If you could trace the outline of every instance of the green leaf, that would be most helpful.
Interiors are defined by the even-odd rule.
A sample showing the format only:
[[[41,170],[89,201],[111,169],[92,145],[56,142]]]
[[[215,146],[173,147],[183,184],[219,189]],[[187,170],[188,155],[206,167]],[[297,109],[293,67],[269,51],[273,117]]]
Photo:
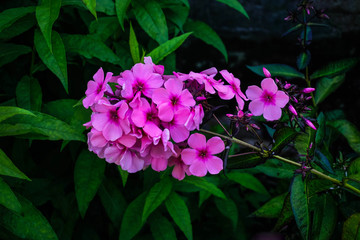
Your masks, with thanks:
[[[160,214],[155,212],[156,213],[152,214],[149,220],[150,227],[152,234],[155,240],[176,240],[176,234],[172,224],[168,221],[169,220]]]
[[[137,40],[136,37],[135,33],[132,26],[131,21],[130,24],[130,28],[129,43],[130,51],[134,64],[139,63],[140,61],[139,45]]]
[[[304,182],[301,175],[298,175],[294,177],[291,187],[290,200],[293,212],[295,217],[296,223],[300,231],[303,238],[304,239],[308,239],[309,235],[310,220],[309,211],[307,191],[306,182]]]
[[[348,169],[349,173],[349,175],[355,174],[359,174],[360,172],[360,157],[358,157],[351,161],[350,165]]]
[[[217,0],[217,1],[225,4],[234,9],[238,11],[242,14],[247,18],[249,19],[249,17],[246,11],[242,5],[238,0]]]
[[[265,174],[268,176],[278,178],[291,178],[294,174],[296,167],[289,164],[287,164],[283,163],[276,159],[268,159],[264,164],[256,166],[255,170],[256,169]]]
[[[307,155],[307,151],[310,145],[314,139],[313,135],[316,134],[316,131],[309,127],[307,127],[305,131],[305,133],[301,133],[296,136],[294,143],[295,143],[295,147],[299,154],[306,156]],[[309,152],[310,156],[311,155],[314,150],[314,148],[312,148]]]
[[[137,20],[139,24],[146,33],[157,42],[161,44],[168,40],[168,30],[165,16],[160,6],[156,1],[152,0],[132,0],[131,3],[133,7],[133,11]]]
[[[161,181],[157,183],[152,187],[147,195],[146,199],[142,216],[142,221],[145,223],[148,217],[157,207],[161,205],[163,201],[167,198],[170,193],[172,189],[172,183],[168,177],[164,177],[166,178],[161,179]]]
[[[0,122],[15,115],[20,114],[35,116],[33,113],[27,110],[21,108],[9,106],[0,106]]]
[[[84,218],[85,214],[90,203],[94,197],[102,181],[104,175],[105,167],[105,161],[98,158],[95,154],[90,152],[87,150],[83,150],[80,154],[77,160],[75,165],[74,174],[75,192],[80,214]]]
[[[0,198],[0,204],[9,209],[17,213],[21,213],[22,207],[20,203],[15,195],[11,189],[5,181],[1,178],[0,179],[0,193],[1,191]]]
[[[121,176],[122,181],[123,185],[123,187],[125,187],[128,177],[129,173],[126,171],[121,169],[121,166],[118,166],[118,170]]]
[[[317,81],[315,95],[315,103],[318,104],[322,102],[323,101],[343,83],[345,79],[345,74],[341,74],[333,77],[332,78],[324,77]]]
[[[327,122],[327,126],[331,126],[332,127],[343,135],[347,140],[350,146],[355,152],[360,153],[360,133],[354,124],[346,120],[337,120],[333,121],[329,121]]]
[[[335,174],[334,170],[333,170],[331,165],[328,159],[320,150],[316,149],[315,152],[314,159],[315,163],[316,163],[323,169],[332,174]]]
[[[85,5],[94,17],[97,19],[96,6],[96,0],[82,0]]]
[[[116,14],[121,27],[123,31],[125,31],[124,24],[124,20],[126,16],[126,12],[131,1],[132,0],[115,0],[115,4]]]
[[[281,77],[296,78],[300,78],[305,79],[304,74],[303,74],[292,67],[284,64],[263,64],[265,65],[251,66],[247,66],[247,68],[248,68],[256,74],[260,76],[265,77],[263,70],[264,67],[270,72],[272,77]]]
[[[303,27],[302,24],[297,24],[297,25],[289,29],[289,30],[282,34],[282,38],[283,37],[289,34],[290,33],[300,29]]]
[[[96,10],[97,12],[101,12],[106,14],[110,16],[112,16],[116,15],[115,9],[115,5],[113,0],[98,0],[96,3]]]
[[[352,215],[344,222],[342,236],[342,240],[356,240],[360,239],[360,213],[356,213]]]
[[[57,18],[58,18],[61,6],[61,0],[41,0],[39,5],[36,8],[36,18],[39,26],[44,38],[50,52],[54,51],[53,50],[52,43],[53,45],[52,30],[53,25]]]
[[[198,187],[209,192],[214,195],[221,198],[226,199],[226,197],[222,191],[215,185],[212,183],[208,182],[205,178],[201,178],[193,176],[187,176],[182,182],[189,183]]]
[[[0,31],[0,39],[8,40],[25,32],[31,28],[36,24],[36,20],[34,15],[30,13],[25,16],[17,20],[10,26]],[[5,9],[4,13],[6,11]]]
[[[189,11],[190,11],[189,7],[178,4],[177,5],[170,7],[166,8],[164,11],[167,18],[169,20],[174,23],[181,32],[183,32],[183,27],[187,20],[189,15]]]
[[[274,133],[273,139],[274,137],[275,142],[272,148],[272,151],[281,151],[281,149],[289,143],[296,137],[297,133],[293,128],[288,127],[284,127],[279,129]]]
[[[146,193],[147,192],[145,192],[140,195],[133,201],[129,204],[125,211],[122,221],[120,231],[119,240],[129,240],[133,238],[141,229],[143,225],[142,218],[143,208],[145,203]]]
[[[30,110],[39,111],[41,110],[42,98],[42,94],[41,87],[37,79],[31,77],[25,76],[24,76],[17,85],[16,90],[17,105],[22,108]]]
[[[191,33],[186,33],[167,41],[159,46],[153,50],[148,54],[147,55],[151,57],[153,62],[156,64],[164,58],[173,52],[179,47],[181,46],[181,45],[187,38]]]
[[[17,168],[2,150],[0,148],[0,175],[4,175],[14,177],[31,181],[28,177]]]
[[[30,13],[32,13],[35,11],[35,7],[31,7],[24,7],[7,9],[1,12],[0,15],[0,32],[9,27],[13,24],[19,19]]]
[[[265,159],[261,158],[258,154],[254,153],[250,154],[247,154],[241,155],[234,157],[229,157],[228,159],[227,168],[232,169],[238,169],[251,168],[256,166],[265,162]]]
[[[92,36],[97,38],[102,41],[105,42],[108,38],[116,33],[120,27],[120,25],[119,25],[116,17],[101,17],[96,20],[92,21],[90,25],[89,26],[89,31]]]
[[[104,62],[108,62],[120,66],[124,69],[126,59],[120,58],[116,55],[114,53],[111,49],[100,40],[89,35],[64,35],[63,38],[65,47],[67,52],[72,52],[77,53],[89,59],[95,57],[99,59]]]
[[[311,58],[311,54],[310,51],[306,50],[308,51],[302,52],[301,52],[297,59],[297,66],[299,70],[303,70],[310,62]]]
[[[326,240],[331,239],[332,235],[337,223],[337,207],[335,202],[330,194],[324,194],[320,195],[315,208],[314,209],[313,223],[312,232],[312,239],[317,240]]]
[[[198,206],[200,207],[210,196],[211,198],[211,193],[207,191],[203,190],[199,191],[199,202]]]
[[[173,193],[169,195],[165,202],[166,207],[170,215],[174,221],[181,230],[185,235],[187,239],[192,240],[193,238],[191,221],[189,211],[184,201],[179,195],[174,192]]]
[[[63,42],[60,36],[57,32],[53,31],[52,34],[52,52],[49,47],[48,47],[44,38],[40,31],[36,30],[34,37],[34,43],[39,56],[45,65],[59,78],[67,93],[68,93],[68,84],[67,67],[66,54]]]
[[[31,48],[27,46],[14,44],[6,43],[0,43],[0,67],[15,60],[16,59],[20,56],[32,52],[32,50]]]
[[[238,224],[238,211],[237,207],[235,203],[232,199],[228,198],[227,199],[215,198],[214,200],[217,208],[224,216],[230,219],[233,225],[233,229],[235,230]]]
[[[18,214],[12,211],[2,208],[0,208],[0,222],[2,226],[15,235],[21,238],[25,238],[31,240],[54,240],[58,239],[54,231],[51,226],[47,220],[38,209],[33,206],[32,203],[23,197],[17,196],[19,201],[22,206],[22,214]]]
[[[250,189],[256,192],[270,196],[269,195],[269,194],[265,187],[263,185],[257,178],[252,175],[248,173],[232,172],[231,172],[227,174],[227,177],[233,181],[241,185],[246,188]]]
[[[281,213],[287,193],[286,193],[284,194],[283,194],[273,198],[266,203],[258,209],[253,213],[250,215],[254,217],[273,218],[280,218],[278,217],[282,214]]]
[[[187,32],[193,32],[193,35],[208,44],[214,47],[220,51],[223,55],[224,56],[226,61],[228,60],[228,57],[226,48],[223,42],[216,32],[208,25],[206,23],[199,21],[191,21],[189,20],[184,26],[184,30]]]
[[[347,71],[351,68],[355,66],[357,64],[358,60],[357,58],[350,58],[348,59],[344,59],[339,61],[333,62],[329,64],[323,68],[313,73],[310,77],[311,80],[322,77],[327,76],[333,76],[338,75]]]
[[[287,193],[284,200],[280,215],[273,230],[274,231],[278,231],[285,225],[290,223],[293,217],[293,212],[291,208],[290,197],[290,193]]]

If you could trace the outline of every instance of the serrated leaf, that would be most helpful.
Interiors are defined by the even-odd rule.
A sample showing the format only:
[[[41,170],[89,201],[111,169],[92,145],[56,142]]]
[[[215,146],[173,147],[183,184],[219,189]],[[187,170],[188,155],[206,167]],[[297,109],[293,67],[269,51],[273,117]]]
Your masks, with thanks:
[[[355,152],[360,153],[360,133],[354,124],[346,120],[337,120],[333,121],[329,121],[327,122],[327,126],[331,126],[332,127],[342,134],[347,140],[350,146]]]
[[[333,233],[337,223],[337,207],[335,202],[330,194],[324,194],[319,196],[319,198],[314,209],[313,223],[312,232],[312,239],[317,240],[326,240],[331,239]]]
[[[16,115],[19,114],[23,114],[27,115],[36,116],[33,113],[27,110],[21,108],[9,106],[0,106],[0,122],[6,119]]]
[[[41,31],[50,52],[54,51],[53,50],[52,44],[53,46],[52,29],[53,25],[57,18],[58,18],[61,6],[61,0],[41,0],[39,5],[36,8],[36,18]]]
[[[152,214],[149,220],[150,228],[153,236],[155,240],[176,240],[176,234],[174,229],[172,225],[168,220],[168,219],[163,216],[159,213],[156,214],[156,213]]]
[[[130,51],[134,64],[139,63],[140,61],[139,45],[137,40],[136,37],[135,33],[132,26],[131,21],[130,24],[130,28],[129,43]]]
[[[95,154],[90,152],[87,150],[83,150],[80,154],[76,162],[74,172],[74,178],[76,198],[81,216],[84,218],[85,214],[90,203],[96,194],[101,183],[104,175],[105,167],[105,161],[98,158]]]
[[[167,198],[171,191],[172,187],[172,183],[168,177],[164,177],[166,178],[161,179],[161,181],[157,183],[152,187],[147,195],[142,216],[142,220],[145,224],[145,222],[148,217],[157,207],[161,205],[163,201]]]
[[[260,76],[265,77],[263,70],[264,67],[270,72],[272,77],[281,77],[296,78],[300,78],[304,79],[305,78],[303,74],[292,67],[284,64],[263,64],[265,65],[251,66],[247,66],[247,68],[248,68],[256,74]]]
[[[221,198],[226,199],[226,197],[222,191],[215,185],[212,183],[208,182],[205,178],[201,178],[192,176],[187,176],[182,182],[189,183],[198,187],[209,192],[214,195]]]
[[[342,75],[335,76],[331,78],[325,77],[324,77],[317,81],[315,95],[315,103],[318,104],[322,102],[323,101],[343,83],[345,79],[345,74],[340,74]]]
[[[360,213],[356,213],[352,215],[344,222],[342,236],[342,240],[356,240],[360,239]]]
[[[210,26],[203,22],[199,21],[188,21],[184,26],[184,30],[187,32],[192,32],[194,36],[198,38],[208,44],[214,47],[220,51],[223,55],[224,56],[226,61],[228,60],[228,57],[226,48],[223,42],[219,36]]]
[[[239,216],[237,207],[235,203],[232,199],[228,198],[227,199],[215,198],[214,200],[217,208],[224,216],[230,219],[233,225],[233,229],[235,230],[238,224],[238,218]]]
[[[118,166],[118,170],[120,174],[122,181],[123,187],[125,187],[128,177],[129,173],[128,172],[121,169],[121,166]]]
[[[95,37],[104,42],[111,36],[115,34],[121,26],[119,25],[116,17],[101,17],[96,20],[92,21],[90,25],[89,26],[89,31],[91,35]]]
[[[0,193],[1,191],[0,198],[0,204],[9,209],[17,213],[21,213],[22,207],[20,203],[15,195],[7,183],[1,178],[0,179]]]
[[[216,0],[219,2],[223,3],[236,10],[242,14],[247,18],[249,19],[249,17],[246,11],[242,5],[238,0]]]
[[[33,50],[29,47],[24,45],[20,45],[8,43],[0,43],[0,67],[15,60],[16,59],[20,56],[26,54],[30,53]]]
[[[25,32],[31,28],[36,24],[36,20],[34,15],[33,17],[33,14],[29,13],[27,15],[17,20],[8,27],[2,30],[2,32],[0,29],[0,39],[4,39],[5,40],[10,39],[21,34]],[[4,13],[6,11],[5,9]]]
[[[68,93],[68,84],[67,67],[66,54],[63,42],[60,36],[57,32],[53,31],[52,34],[52,52],[47,45],[45,39],[40,31],[36,30],[34,37],[34,43],[39,56],[43,62],[60,80],[67,93]]]
[[[305,67],[309,65],[311,59],[311,55],[310,51],[306,50],[308,51],[302,52],[301,52],[297,58],[297,66],[299,70],[301,70],[305,69]]]
[[[252,175],[248,173],[235,172],[231,172],[227,174],[227,177],[233,181],[241,185],[246,188],[250,189],[256,192],[270,196],[269,195],[269,194],[265,187],[263,185],[257,178]]]
[[[168,40],[168,30],[165,16],[160,6],[156,1],[152,0],[132,0],[131,3],[133,7],[133,11],[137,20],[139,24],[146,33],[157,42],[161,44]]]
[[[165,205],[170,215],[174,221],[180,229],[185,235],[188,240],[192,240],[193,238],[191,221],[189,211],[184,201],[179,195],[174,192],[173,193],[169,195],[165,202]]]
[[[14,177],[31,181],[28,177],[17,168],[2,150],[0,148],[0,175],[2,175]]]
[[[82,0],[85,5],[94,17],[97,19],[96,6],[96,0]]]
[[[280,216],[284,203],[287,193],[284,193],[284,194],[277,196],[273,198],[267,202],[253,213],[250,215],[254,217],[273,218],[277,218]]]
[[[304,239],[308,239],[309,235],[310,221],[308,200],[306,182],[304,181],[303,180],[301,175],[296,175],[293,180],[291,187],[290,200],[296,223],[300,231],[303,238]]]
[[[153,62],[156,64],[164,58],[173,52],[179,47],[180,47],[183,42],[184,42],[191,33],[186,33],[167,41],[156,48],[149,53],[148,56],[151,56]]]
[[[22,206],[22,214],[18,214],[3,208],[0,208],[0,222],[2,226],[15,235],[20,238],[25,238],[31,240],[54,240],[58,239],[54,231],[51,226],[47,220],[37,208],[33,206],[31,202],[19,195],[17,197],[19,201]]]
[[[246,154],[228,158],[227,168],[232,169],[238,169],[251,168],[256,166],[265,162],[265,159],[262,158],[258,155],[260,154],[253,153],[251,154]]]
[[[142,214],[146,196],[147,192],[145,192],[140,195],[133,201],[129,204],[125,211],[122,221],[120,231],[119,240],[129,240],[133,238],[141,229],[143,225],[142,218]]]
[[[33,6],[29,7],[24,7],[7,9],[1,12],[0,15],[0,32],[9,27],[13,24],[19,19],[26,15],[35,11],[35,7],[31,7]]]
[[[273,139],[274,137],[275,142],[273,146],[271,151],[281,151],[281,149],[289,143],[296,137],[297,133],[293,128],[288,127],[284,127],[279,129],[274,133]]]
[[[124,24],[124,20],[126,16],[126,12],[131,1],[132,0],[115,0],[115,7],[118,20],[123,31],[125,31]]]
[[[345,59],[334,62],[331,63],[327,65],[319,70],[315,71],[310,77],[311,80],[318,78],[328,76],[326,77],[338,75],[347,71],[351,68],[355,66],[357,64],[358,60],[357,58],[348,58],[350,59]]]
[[[39,111],[41,110],[42,98],[42,94],[41,87],[39,83],[35,78],[27,76],[24,76],[17,85],[16,89],[16,93],[17,105],[22,108],[30,110]]]

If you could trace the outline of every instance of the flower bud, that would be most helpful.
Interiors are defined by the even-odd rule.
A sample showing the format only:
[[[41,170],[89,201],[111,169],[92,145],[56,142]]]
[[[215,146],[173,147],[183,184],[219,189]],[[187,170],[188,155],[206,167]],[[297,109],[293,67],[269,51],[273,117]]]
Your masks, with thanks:
[[[292,105],[289,105],[288,109],[289,109],[291,113],[293,113],[296,117],[298,115],[297,111],[295,109]]]
[[[264,67],[263,68],[263,72],[265,76],[265,77],[270,78],[271,76],[270,72]]]
[[[311,121],[305,118],[304,119],[305,123],[310,127],[315,130],[317,130],[317,129]]]
[[[291,86],[291,84],[287,83],[286,83],[284,87],[285,89],[289,89]]]
[[[310,93],[316,90],[314,89],[316,88],[307,88],[303,89],[303,92],[306,93]]]
[[[200,96],[196,98],[196,101],[201,101],[206,100],[206,97]]]

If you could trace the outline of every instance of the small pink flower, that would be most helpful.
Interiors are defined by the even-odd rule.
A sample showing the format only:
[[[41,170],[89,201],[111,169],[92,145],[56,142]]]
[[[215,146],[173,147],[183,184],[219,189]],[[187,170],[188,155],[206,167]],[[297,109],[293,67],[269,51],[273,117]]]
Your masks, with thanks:
[[[171,122],[165,123],[165,121],[162,125],[166,128],[169,129],[171,137],[175,143],[179,143],[186,140],[189,136],[190,131],[186,128],[185,123],[186,122],[189,115],[189,110],[185,108],[179,110],[175,113],[173,118]]]
[[[114,145],[107,148],[106,149],[104,154],[105,156],[106,161],[110,163],[114,163],[121,166],[122,169],[129,172],[129,173],[133,173],[142,170],[144,166],[144,159],[140,158],[140,157],[137,152],[120,144],[114,144]]]
[[[179,180],[183,180],[185,178],[185,174],[189,176],[192,175],[189,170],[189,166],[185,164],[181,158],[181,155],[180,155],[176,157],[171,157],[169,160],[169,166],[174,166],[173,170],[172,171],[172,176],[177,179]]]
[[[201,124],[205,114],[203,108],[201,104],[199,104],[192,108],[189,115],[184,125],[190,131],[192,131],[196,129],[199,130]]]
[[[196,176],[201,177],[205,176],[208,172],[211,174],[218,174],[223,168],[223,161],[218,157],[212,155],[217,154],[223,151],[225,148],[223,141],[218,137],[213,137],[206,142],[206,138],[203,134],[195,133],[190,136],[188,140],[188,144],[190,147],[183,150],[181,154],[182,159],[185,164],[190,165],[189,169],[190,173]]]
[[[215,86],[220,85],[222,84],[220,80],[215,80],[214,77],[217,73],[217,69],[213,67],[214,68],[207,69],[199,73],[196,73],[191,71],[188,75],[189,79],[194,80],[195,80],[200,84],[204,84],[205,88],[205,91],[211,94],[215,94],[216,92],[214,88]]]
[[[288,96],[284,91],[279,91],[277,86],[272,78],[265,78],[261,83],[261,88],[255,85],[249,86],[246,92],[247,97],[252,100],[249,105],[249,109],[254,116],[259,116],[263,114],[264,118],[269,121],[272,121],[280,119],[282,114],[281,108],[285,107],[289,100]]]

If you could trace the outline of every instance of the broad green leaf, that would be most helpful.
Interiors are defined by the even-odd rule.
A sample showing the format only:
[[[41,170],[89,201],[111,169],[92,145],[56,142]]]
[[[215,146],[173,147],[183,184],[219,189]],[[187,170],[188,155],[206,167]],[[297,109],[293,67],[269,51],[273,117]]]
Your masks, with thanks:
[[[314,139],[313,135],[316,134],[316,131],[309,127],[306,127],[305,133],[298,134],[295,139],[294,144],[295,142],[295,147],[299,154],[306,156],[307,155],[307,151],[310,145]],[[310,155],[313,155],[311,154],[314,150],[314,146],[309,152]]]
[[[308,239],[309,237],[310,220],[309,211],[308,201],[307,190],[306,182],[304,181],[303,180],[301,175],[298,175],[294,177],[291,187],[290,200],[293,212],[295,217],[296,223],[300,231],[303,238],[304,239]]]
[[[349,173],[349,175],[355,174],[359,174],[360,172],[360,157],[357,158],[351,161],[350,165],[348,169]]]
[[[25,238],[31,240],[54,240],[58,239],[54,231],[51,226],[47,220],[37,208],[32,205],[32,203],[23,197],[18,195],[17,197],[19,201],[22,206],[22,213],[18,214],[12,211],[0,207],[0,224],[9,231],[15,235],[21,238]]]
[[[94,17],[97,19],[96,6],[96,0],[82,0],[85,5]]]
[[[130,28],[129,43],[130,51],[134,64],[139,63],[140,61],[139,43],[138,42],[136,38],[136,36],[131,23],[130,21]]]
[[[132,0],[131,3],[133,7],[133,11],[137,20],[139,24],[146,33],[157,42],[161,44],[168,40],[168,30],[165,16],[160,6],[156,1],[152,0]]]
[[[35,11],[35,7],[31,7],[24,7],[7,9],[1,12],[0,15],[0,32],[9,27],[13,24],[19,19],[30,13],[32,13]]]
[[[75,165],[74,174],[75,192],[80,214],[84,218],[85,214],[90,203],[94,197],[102,181],[104,175],[105,167],[105,162],[103,159],[99,159],[95,154],[90,152],[87,150],[83,150],[80,154],[77,160]]]
[[[2,150],[0,148],[0,175],[2,175],[14,177],[23,179],[31,181],[28,177],[17,168]]]
[[[141,229],[143,225],[142,219],[142,215],[145,202],[145,200],[147,192],[145,192],[140,195],[133,201],[129,204],[124,213],[121,225],[120,231],[119,240],[128,240],[133,239],[133,238]]]
[[[108,179],[104,179],[104,180],[100,186],[99,189],[98,193],[100,197],[103,207],[104,207],[107,214],[111,220],[114,225],[116,227],[120,226],[121,220],[122,217],[127,205],[126,201],[123,195],[119,190],[119,189],[113,182]]]
[[[277,218],[280,216],[284,203],[287,193],[283,194],[273,198],[266,203],[258,209],[253,213],[250,215],[254,217],[273,218]]]
[[[30,53],[33,50],[29,47],[24,45],[20,45],[8,43],[0,43],[0,67],[15,60],[16,59],[20,56],[26,54]]]
[[[211,197],[212,194],[209,192],[204,190],[200,190],[202,191],[199,191],[199,207],[210,197]]]
[[[17,20],[10,26],[0,31],[0,39],[4,39],[5,40],[10,39],[21,34],[25,32],[31,28],[36,24],[36,20],[34,15],[30,13],[25,16]],[[6,11],[5,9],[4,13]]]
[[[314,209],[313,223],[312,232],[312,239],[317,240],[326,240],[331,239],[332,235],[337,223],[337,207],[335,202],[330,194],[324,194],[319,196],[319,199],[317,199],[317,203]]]
[[[53,25],[57,18],[58,18],[61,6],[61,0],[41,0],[39,5],[36,8],[36,18],[39,26],[44,38],[50,52],[54,51],[52,46],[53,45],[52,30]]]
[[[129,173],[126,171],[121,169],[121,166],[118,166],[118,170],[120,174],[122,181],[123,187],[125,187],[128,177]]]
[[[27,76],[24,76],[17,85],[16,90],[17,105],[22,108],[30,110],[39,111],[41,110],[42,98],[42,94],[41,87],[39,83],[35,78]]]
[[[189,211],[184,201],[177,193],[173,192],[173,193],[169,195],[165,202],[166,207],[170,215],[174,221],[180,229],[185,235],[188,240],[192,240],[193,238],[191,221]]]
[[[115,0],[115,4],[116,14],[121,27],[123,31],[125,31],[124,24],[124,20],[126,16],[126,12],[131,1],[132,0]]]
[[[181,5],[174,5],[176,6],[169,7],[165,9],[164,10],[166,16],[168,20],[169,20],[175,24],[182,33],[183,31],[183,27],[187,20],[189,15],[189,11],[190,11],[189,7]]]
[[[324,140],[326,133],[326,118],[324,113],[322,112],[321,111],[317,118],[317,123],[318,121],[319,126],[317,130],[315,140],[316,144],[320,146]]]
[[[311,54],[310,51],[306,50],[308,51],[302,52],[301,52],[297,58],[297,66],[299,70],[303,70],[310,62],[311,58]]]
[[[265,77],[263,70],[264,67],[270,72],[272,77],[281,77],[296,78],[300,78],[305,79],[304,74],[303,74],[292,67],[284,64],[263,64],[265,65],[251,66],[247,66],[247,68],[248,68],[255,73],[260,76]]]
[[[101,12],[106,14],[110,16],[112,16],[116,15],[115,9],[115,5],[113,0],[97,0],[96,3],[96,10],[97,12]]]
[[[168,221],[169,220],[160,214],[161,213],[156,214],[156,212],[150,216],[149,222],[151,231],[153,236],[155,240],[176,240],[176,234],[172,224]]]
[[[344,82],[345,78],[345,74],[340,74],[342,75],[338,75],[331,78],[327,77],[324,77],[317,81],[315,95],[315,103],[318,104],[322,102],[324,100],[333,92]]]
[[[347,71],[351,68],[355,66],[357,64],[358,60],[357,58],[348,58],[350,59],[345,59],[328,64],[328,65],[321,69],[313,73],[310,77],[311,80],[318,78],[328,76],[326,77],[338,75]]]
[[[92,21],[89,27],[89,31],[92,36],[96,37],[102,41],[105,42],[108,38],[116,33],[120,27],[120,25],[119,25],[116,17],[101,17],[96,20]]]
[[[232,169],[236,169],[251,168],[256,166],[265,162],[265,159],[262,158],[258,155],[260,154],[253,153],[251,154],[246,154],[228,158],[227,168]]]
[[[307,184],[307,188],[308,194],[307,192],[308,198],[311,198],[319,193],[329,191],[333,186],[334,188],[334,183],[324,179],[312,179],[310,182],[309,180]]]
[[[96,57],[102,61],[110,63],[121,66],[124,70],[125,59],[121,58],[114,54],[114,52],[106,45],[101,41],[89,35],[64,35],[63,38],[65,47],[67,52],[72,52],[77,53],[89,59]]]
[[[360,213],[356,213],[352,215],[344,222],[342,236],[342,240],[356,240],[360,239]]]
[[[291,208],[290,197],[290,193],[288,193],[285,197],[281,211],[273,231],[278,231],[285,225],[289,223],[293,218],[293,212]]]
[[[156,64],[164,58],[173,52],[179,47],[180,47],[183,42],[184,42],[191,33],[186,33],[167,41],[159,46],[153,50],[148,54],[147,55],[152,57],[152,61]]]
[[[223,199],[219,198],[215,198],[214,200],[217,208],[224,216],[230,219],[233,225],[233,229],[235,230],[238,224],[238,211],[237,207],[235,203],[231,198]]]
[[[296,167],[292,165],[284,163],[276,159],[268,159],[264,164],[256,166],[255,170],[256,169],[265,174],[268,176],[278,178],[291,178],[294,174]]]
[[[242,5],[238,0],[217,0],[217,1],[225,4],[234,9],[238,11],[242,14],[247,18],[249,19],[249,17],[246,11]]]
[[[0,198],[0,204],[9,209],[15,212],[20,213],[21,213],[22,207],[20,203],[15,195],[11,189],[5,181],[1,178],[0,179],[0,193],[1,191]]]
[[[152,187],[147,195],[146,199],[142,216],[142,221],[145,223],[148,217],[157,207],[161,205],[163,201],[167,198],[170,193],[172,189],[172,183],[168,177],[164,177],[166,178],[161,179],[161,181],[157,183]]]
[[[329,121],[327,122],[327,126],[331,126],[332,127],[342,134],[347,140],[350,146],[355,152],[360,153],[360,133],[354,124],[346,120],[337,120],[333,121]]]
[[[216,196],[221,198],[226,199],[226,197],[222,191],[215,185],[212,183],[208,182],[205,178],[201,178],[193,176],[187,176],[183,181],[183,182],[192,184],[202,189],[207,191]]]
[[[265,187],[263,185],[257,178],[252,175],[248,173],[232,172],[231,172],[227,174],[227,177],[233,181],[241,185],[246,188],[250,189],[256,192],[270,196],[269,195],[269,194]]]
[[[223,42],[216,32],[208,25],[206,23],[199,21],[191,21],[189,20],[184,26],[184,30],[187,32],[192,32],[194,36],[198,38],[208,44],[214,47],[220,51],[223,55],[224,56],[226,61],[228,60],[228,57],[226,48]]]
[[[40,31],[36,30],[34,37],[34,43],[39,56],[45,65],[59,78],[67,93],[68,93],[68,84],[67,67],[66,54],[63,42],[60,36],[57,32],[53,31],[52,34],[52,52],[47,45],[45,39]]]
[[[48,102],[43,105],[43,112],[59,119],[69,124],[72,118],[75,113],[75,107],[72,107],[76,104],[77,100],[71,99],[59,99],[54,101]]]
[[[274,137],[275,142],[272,148],[272,151],[276,152],[277,151],[281,151],[281,149],[289,143],[296,137],[297,133],[293,128],[288,127],[284,127],[279,129],[274,133],[273,139]]]
[[[15,115],[19,114],[23,114],[27,115],[36,116],[33,113],[27,110],[21,108],[9,106],[0,106],[0,122]]]
[[[316,163],[323,169],[332,174],[335,174],[334,170],[333,170],[331,165],[328,159],[320,150],[316,149],[315,152],[314,159],[315,163]]]

